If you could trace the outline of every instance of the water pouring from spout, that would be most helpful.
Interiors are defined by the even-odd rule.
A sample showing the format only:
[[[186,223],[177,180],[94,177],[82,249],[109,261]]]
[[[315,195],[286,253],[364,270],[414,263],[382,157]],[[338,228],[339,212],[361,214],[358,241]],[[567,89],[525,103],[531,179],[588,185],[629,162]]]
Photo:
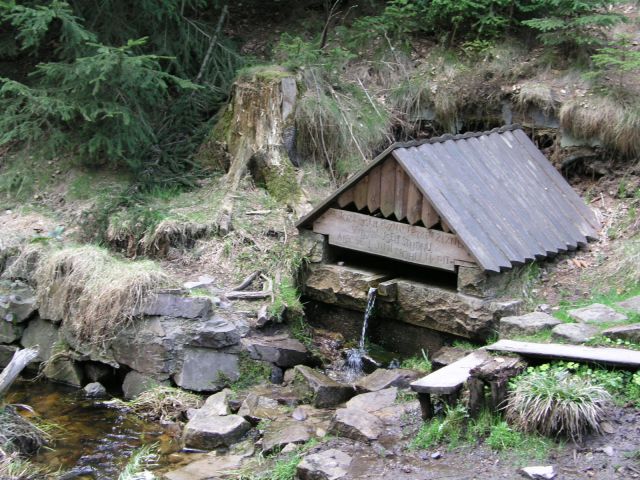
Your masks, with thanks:
[[[374,309],[377,291],[377,288],[371,287],[368,292],[367,305],[365,310],[361,334],[360,339],[358,344],[358,348],[351,349],[347,351],[347,356],[345,364],[348,379],[352,381],[362,375],[363,371],[363,356],[366,355],[366,336],[369,320],[373,313]]]

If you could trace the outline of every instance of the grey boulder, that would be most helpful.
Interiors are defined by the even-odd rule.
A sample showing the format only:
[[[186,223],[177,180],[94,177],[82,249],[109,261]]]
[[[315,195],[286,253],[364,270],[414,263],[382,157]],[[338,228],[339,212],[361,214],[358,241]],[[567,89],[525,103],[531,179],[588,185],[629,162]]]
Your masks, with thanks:
[[[349,400],[346,404],[347,409],[356,409],[371,413],[375,412],[387,407],[392,406],[395,402],[397,395],[397,387],[392,387],[387,389],[367,393],[355,396]]]
[[[198,391],[217,391],[231,383],[236,381],[240,376],[238,355],[208,349],[198,348],[185,348],[184,360],[178,371],[173,377],[176,384],[181,387],[189,390]]]
[[[411,382],[419,378],[421,374],[413,370],[403,369],[393,369],[389,370],[383,369],[377,369],[372,373],[358,380],[355,385],[359,391],[371,392],[386,389],[390,387],[407,388]]]
[[[550,329],[561,323],[559,320],[543,312],[535,312],[520,316],[513,316],[503,317],[500,321],[500,336],[529,335],[535,334],[541,331]]]
[[[626,315],[622,314],[607,306],[602,304],[593,304],[585,307],[568,311],[569,316],[576,321],[588,323],[599,323],[620,322],[625,321],[628,319]]]
[[[355,390],[350,386],[339,383],[327,376],[307,366],[299,365],[294,368],[293,387],[297,395],[304,400],[319,408],[327,408],[336,406],[354,396]]]
[[[85,395],[89,398],[102,398],[107,396],[107,392],[105,388],[101,383],[97,382],[87,384],[84,388]]]
[[[296,471],[297,477],[301,480],[337,480],[345,478],[352,461],[352,457],[340,450],[335,449],[331,449],[319,453],[307,455],[299,464]]]
[[[552,338],[571,343],[578,344],[586,342],[590,340],[594,337],[599,334],[599,329],[596,327],[591,325],[580,323],[563,323],[558,325],[552,329]]]
[[[624,325],[610,328],[602,331],[602,335],[613,340],[620,340],[632,342],[636,343],[640,343],[640,323],[634,323],[636,324]]]
[[[200,409],[194,414],[185,427],[183,435],[184,443],[186,447],[204,450],[212,450],[219,447],[224,446],[228,447],[240,440],[243,435],[251,428],[250,424],[242,417],[237,415],[226,415],[222,416]]]
[[[287,420],[281,422],[277,421],[270,424],[265,430],[263,438],[263,452],[267,454],[280,449],[289,444],[302,444],[311,439],[311,434],[308,426],[301,422]]]
[[[336,411],[329,427],[329,433],[354,440],[358,441],[367,442],[377,440],[383,431],[383,424],[377,417],[372,414],[365,411],[353,408],[343,408]]]
[[[299,341],[290,337],[285,334],[280,335],[244,338],[242,342],[250,357],[255,360],[266,361],[284,368],[291,367],[309,362],[309,353],[306,347]]]

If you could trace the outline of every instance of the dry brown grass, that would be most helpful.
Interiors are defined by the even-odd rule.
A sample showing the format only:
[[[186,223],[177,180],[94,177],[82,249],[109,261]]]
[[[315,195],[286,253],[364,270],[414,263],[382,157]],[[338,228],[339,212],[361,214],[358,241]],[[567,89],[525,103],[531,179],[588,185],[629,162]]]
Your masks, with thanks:
[[[628,156],[640,155],[640,105],[635,101],[622,101],[609,96],[588,95],[584,97],[575,97],[564,104],[560,111],[560,118],[561,126],[577,138],[584,139],[598,139],[606,146]]]
[[[119,260],[111,255],[105,250],[94,246],[81,246],[52,251],[41,260],[36,268],[37,295],[39,304],[43,305],[47,302],[55,302],[66,324],[78,339],[96,345],[100,344],[104,345],[130,320],[146,298],[153,291],[171,284],[170,278],[155,264],[149,261],[139,261],[135,262]]]
[[[176,388],[164,386],[159,386],[142,393],[132,401],[127,402],[127,406],[131,408],[134,413],[142,417],[153,420],[159,420],[173,422],[186,419],[186,412],[190,409],[195,409],[202,406],[203,400],[198,395]]]
[[[547,115],[554,112],[558,106],[558,102],[554,95],[553,90],[550,85],[540,82],[531,81],[523,83],[515,95],[515,101],[517,106],[524,110],[529,107],[533,106],[538,108]]]

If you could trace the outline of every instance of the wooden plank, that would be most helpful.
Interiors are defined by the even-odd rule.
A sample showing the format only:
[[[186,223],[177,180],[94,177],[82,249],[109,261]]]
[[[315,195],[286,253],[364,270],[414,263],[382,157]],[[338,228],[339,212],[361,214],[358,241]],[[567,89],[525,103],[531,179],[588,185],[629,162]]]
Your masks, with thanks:
[[[494,351],[516,353],[526,357],[531,357],[548,359],[553,360],[563,360],[631,368],[637,369],[640,368],[640,351],[619,348],[597,347],[589,347],[578,345],[554,344],[544,344],[507,340],[501,340],[486,347],[487,350]]]
[[[409,178],[403,168],[396,161],[396,173],[395,200],[394,213],[396,220],[401,221],[406,218],[406,210],[408,190]]]
[[[442,394],[450,394],[456,392],[467,380],[470,374],[470,370],[478,366],[487,360],[489,356],[485,351],[475,351],[459,360],[411,383],[411,389],[419,393]]]
[[[354,200],[357,210],[363,210],[367,205],[368,183],[369,176],[366,176],[360,180],[360,182],[355,185],[354,190]]]
[[[421,218],[423,223],[426,228],[431,228],[439,222],[440,218],[435,210],[427,200],[423,197],[422,204],[422,209]]]
[[[451,232],[451,228],[449,224],[445,221],[447,220],[442,219],[441,221],[441,225],[444,232],[448,233]]]
[[[368,175],[367,204],[369,212],[372,213],[376,212],[380,208],[381,168],[382,167],[378,166],[372,169]]]
[[[422,210],[422,195],[418,188],[413,181],[409,183],[407,202],[407,219],[410,224],[413,225],[418,222],[421,218]]]
[[[349,205],[354,202],[354,188],[350,188],[344,192],[338,197],[337,201],[339,208],[343,208]]]
[[[314,222],[314,232],[329,235],[329,244],[416,264],[430,266],[454,272],[456,261],[474,261],[455,235],[401,223],[343,210],[329,209],[326,213]]]
[[[396,161],[389,157],[381,167],[381,180],[380,203],[380,211],[384,217],[388,217],[394,213],[395,203],[396,177]]]

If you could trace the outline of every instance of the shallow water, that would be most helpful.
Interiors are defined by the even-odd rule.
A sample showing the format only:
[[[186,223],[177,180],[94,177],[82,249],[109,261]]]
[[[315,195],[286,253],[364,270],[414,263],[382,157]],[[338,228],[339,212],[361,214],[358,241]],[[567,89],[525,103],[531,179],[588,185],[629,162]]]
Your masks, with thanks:
[[[158,462],[160,467],[169,463],[169,454],[179,450],[179,441],[166,429],[157,423],[145,421],[112,407],[101,405],[101,401],[86,399],[79,390],[47,382],[32,382],[23,379],[13,385],[7,399],[9,403],[29,405],[44,421],[54,423],[62,427],[54,432],[55,441],[51,448],[44,448],[33,458],[34,462],[65,471],[89,467],[95,471],[93,479],[102,480],[115,480],[134,450],[146,444],[157,443],[160,451]]]

